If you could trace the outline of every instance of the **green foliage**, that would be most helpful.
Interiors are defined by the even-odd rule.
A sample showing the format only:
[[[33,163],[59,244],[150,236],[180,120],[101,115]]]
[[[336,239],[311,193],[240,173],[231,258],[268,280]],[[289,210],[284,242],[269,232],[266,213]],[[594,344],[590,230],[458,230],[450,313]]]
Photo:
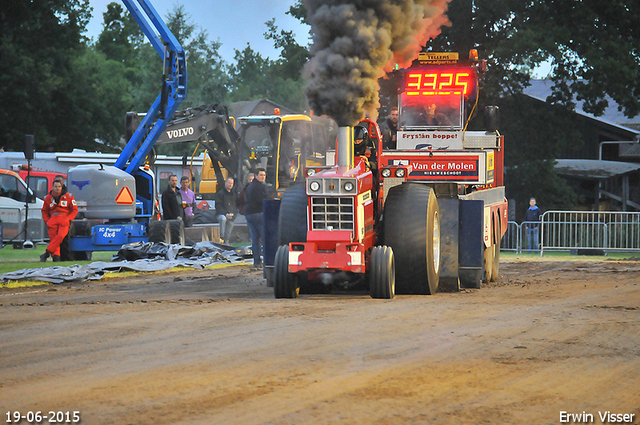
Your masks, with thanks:
[[[230,102],[266,98],[287,106],[295,110],[302,111],[309,108],[302,90],[303,79],[286,78],[282,74],[280,65],[262,57],[259,53],[254,51],[249,45],[242,51],[236,50],[234,59],[235,63],[228,68],[231,76],[231,87]]]
[[[576,157],[582,150],[585,136],[579,131],[580,122],[578,117],[570,111],[557,105],[547,105],[521,95],[500,99],[497,103],[500,109],[501,133],[505,134],[505,162],[506,166],[522,163],[532,159],[547,160],[566,157]]]
[[[519,207],[528,205],[529,199],[535,197],[538,205],[544,210],[556,209],[561,210],[572,210],[580,200],[564,179],[559,176],[554,168],[555,160],[529,160],[508,168],[505,177],[506,195],[508,199],[514,199]],[[517,213],[517,220],[521,222],[525,207],[521,207]]]
[[[229,78],[226,72],[226,64],[219,54],[221,43],[217,41],[213,42],[209,41],[207,31],[194,24],[190,15],[184,11],[184,6],[176,5],[166,18],[167,26],[180,42],[187,55],[188,84],[187,97],[179,108],[184,108],[212,103],[226,103],[226,95]],[[150,44],[146,42],[136,48],[136,66],[131,79],[131,89],[134,100],[132,107],[139,112],[146,111],[154,101],[160,91],[160,86],[158,70],[162,62],[157,52]]]
[[[118,150],[123,132],[123,116],[122,111],[127,109],[131,104],[133,100],[130,93],[122,88],[127,86],[124,62],[106,59],[103,54],[93,49],[85,49],[83,53],[75,59],[74,67],[77,72],[74,85],[69,88],[74,98],[83,98],[83,102],[76,102],[65,105],[64,114],[72,116],[75,123],[71,137],[64,140],[64,144],[56,146],[56,150],[72,150],[78,141],[82,141],[82,145],[101,152],[113,152]],[[102,141],[102,145],[94,143],[96,139]]]
[[[535,196],[544,208],[571,208],[579,200],[563,178],[559,178],[553,167],[554,158],[583,157],[585,145],[595,136],[585,133],[578,116],[572,113],[576,99],[585,101],[584,110],[598,116],[607,105],[604,96],[609,95],[631,116],[640,113],[640,34],[637,30],[637,17],[640,13],[640,3],[617,0],[603,2],[598,0],[534,0],[523,2],[518,0],[450,0],[448,15],[451,25],[443,28],[441,34],[425,46],[432,51],[458,51],[463,56],[471,47],[478,48],[481,57],[488,60],[489,69],[482,83],[481,105],[499,105],[501,113],[501,131],[506,137],[505,162],[508,172],[505,180],[508,197],[517,199],[520,205],[527,205],[529,196]],[[551,75],[554,85],[546,106],[521,95],[536,68],[548,60],[551,64]],[[575,83],[580,78],[585,83]]]
[[[295,40],[293,32],[282,30],[278,34],[278,28],[275,24],[275,18],[266,22],[268,30],[264,35],[266,39],[270,39],[274,41],[274,47],[281,50],[280,58],[271,66],[278,70],[278,74],[292,80],[296,81],[300,79],[302,69],[309,59],[310,55],[306,47],[300,46]]]
[[[76,122],[73,117],[69,117],[59,106],[81,102],[84,95],[78,98],[78,93],[68,90],[72,88],[79,71],[73,66],[77,57],[83,50],[85,39],[81,34],[85,30],[91,11],[88,0],[52,0],[47,2],[4,2],[0,12],[1,55],[0,68],[0,96],[3,100],[0,118],[4,124],[0,133],[1,144],[7,149],[21,150],[25,133],[35,135],[37,148],[42,150],[59,143],[71,142],[69,131]]]
[[[122,62],[128,67],[134,67],[136,62],[136,49],[144,42],[144,35],[142,31],[131,14],[126,13],[122,5],[116,2],[112,2],[107,5],[107,11],[103,13],[103,29],[99,36],[98,41],[95,46],[97,50],[105,54],[108,59]]]
[[[533,0],[525,2],[517,0],[450,0],[448,16],[452,26],[442,28],[441,35],[430,41],[426,47],[436,51],[440,50],[466,52],[474,44],[479,50],[481,56],[488,59],[491,72],[487,76],[486,86],[490,99],[519,93],[526,86],[534,69],[545,61],[550,61],[555,88],[550,102],[572,107],[571,94],[585,100],[584,110],[598,116],[606,106],[605,95],[611,96],[631,118],[640,112],[640,34],[637,30],[637,18],[640,14],[640,3],[621,0],[602,1],[598,0]],[[576,79],[582,79],[589,84],[575,84]]]
[[[0,147],[10,150],[21,150],[25,134],[34,134],[38,151],[80,148],[95,151],[116,151],[122,148],[124,114],[128,111],[146,112],[160,92],[160,58],[128,11],[118,2],[111,2],[103,13],[103,30],[93,45],[83,35],[92,11],[87,0],[49,0],[45,2],[5,1],[0,11],[0,26],[2,57],[0,64],[0,95],[5,102],[0,110],[0,118],[5,123],[0,134]],[[249,100],[264,97],[298,110],[308,109],[301,87],[300,70],[308,58],[307,49],[296,43],[292,31],[279,31],[274,20],[268,21],[266,35],[282,53],[276,61],[263,58],[249,47],[242,52],[236,52],[235,64],[230,66],[219,56],[220,41],[210,41],[206,30],[198,28],[181,5],[176,5],[165,21],[187,53],[188,67],[188,94],[181,108],[213,103],[228,103],[234,100]],[[182,154],[186,146],[164,145],[158,153]],[[299,0],[288,13],[304,21],[304,7]]]
[[[289,11],[285,13],[299,20],[302,24],[310,25],[310,23],[307,19],[307,10],[302,1],[303,0],[297,0],[294,5],[290,6]]]
[[[162,62],[158,53],[148,41],[138,40],[139,29],[134,20],[132,26],[127,23],[132,22],[131,15],[113,2],[105,15],[104,29],[99,41],[110,40],[108,44],[102,45],[98,43],[98,48],[105,49],[107,45],[110,52],[117,51],[125,57],[133,57],[131,61],[125,60],[126,69],[125,74],[128,80],[123,91],[129,93],[130,103],[122,111],[116,121],[111,124],[123,134],[122,123],[125,111],[146,112],[160,92],[159,70]],[[185,12],[183,5],[176,5],[166,18],[167,27],[180,42],[187,55],[188,83],[187,97],[180,107],[181,109],[204,104],[226,102],[227,90],[229,78],[226,72],[226,65],[219,53],[220,41],[211,42],[206,31],[193,23],[191,16]],[[155,147],[159,154],[182,155],[185,149],[191,151],[193,146],[167,144]]]
[[[230,101],[240,101],[266,98],[300,112],[310,109],[302,89],[304,81],[301,75],[302,69],[310,57],[307,47],[298,44],[292,31],[279,30],[273,18],[265,23],[267,30],[264,34],[265,38],[274,42],[274,47],[281,50],[278,60],[271,60],[254,51],[249,44],[242,51],[236,50],[234,58],[235,63],[229,67],[230,83]],[[305,23],[306,10],[300,0],[286,12]]]

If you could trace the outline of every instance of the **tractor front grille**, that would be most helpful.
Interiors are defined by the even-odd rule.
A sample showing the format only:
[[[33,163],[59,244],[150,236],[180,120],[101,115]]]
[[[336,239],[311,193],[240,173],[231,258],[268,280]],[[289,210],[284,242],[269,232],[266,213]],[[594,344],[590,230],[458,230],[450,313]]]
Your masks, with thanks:
[[[355,227],[354,214],[354,197],[311,197],[311,204],[312,209],[311,218],[312,230],[346,230],[353,231]]]

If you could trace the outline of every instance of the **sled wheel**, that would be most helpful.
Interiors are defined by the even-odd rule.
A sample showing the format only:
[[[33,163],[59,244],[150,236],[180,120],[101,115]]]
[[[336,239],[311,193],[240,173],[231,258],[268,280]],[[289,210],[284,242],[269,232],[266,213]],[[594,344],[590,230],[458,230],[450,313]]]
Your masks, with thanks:
[[[499,278],[499,269],[500,253],[501,231],[500,223],[499,222],[495,224],[496,228],[496,240],[493,246],[494,250],[493,254],[492,271],[491,282],[496,282]]]

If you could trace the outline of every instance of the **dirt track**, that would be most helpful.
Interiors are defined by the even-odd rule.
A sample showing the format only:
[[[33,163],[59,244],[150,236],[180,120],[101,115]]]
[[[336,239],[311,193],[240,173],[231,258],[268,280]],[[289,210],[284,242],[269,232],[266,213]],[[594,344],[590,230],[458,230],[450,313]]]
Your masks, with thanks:
[[[600,423],[598,412],[635,414],[631,423],[640,424],[640,262],[514,262],[501,264],[502,282],[479,290],[423,296],[400,296],[391,301],[373,300],[365,294],[337,294],[302,297],[296,300],[275,300],[258,272],[244,266],[221,269],[19,290],[0,289],[0,412],[6,422],[6,411],[80,411],[83,424],[455,424],[561,424],[560,412],[589,413]]]

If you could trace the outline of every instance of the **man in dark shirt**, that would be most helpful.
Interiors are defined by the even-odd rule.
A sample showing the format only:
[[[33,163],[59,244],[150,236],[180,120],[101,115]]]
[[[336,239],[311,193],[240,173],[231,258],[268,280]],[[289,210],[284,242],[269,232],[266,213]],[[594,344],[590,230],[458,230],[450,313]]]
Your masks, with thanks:
[[[220,226],[220,235],[224,243],[230,243],[230,238],[232,230],[234,226],[234,221],[237,214],[237,205],[236,194],[232,191],[234,184],[234,179],[230,177],[225,180],[225,187],[220,190],[216,193],[216,199],[215,203],[218,222]]]
[[[269,198],[269,194],[266,185],[264,184],[266,177],[266,171],[262,168],[257,168],[254,179],[247,187],[246,193],[247,199],[246,212],[245,216],[251,232],[252,242],[252,248],[254,260],[254,267],[262,267],[261,250],[262,242],[264,241],[263,216],[263,200]]]
[[[184,209],[183,211],[181,195],[177,188],[178,186],[177,176],[173,174],[169,178],[169,183],[167,189],[162,194],[162,202],[163,218],[164,220],[177,219],[183,219]]]
[[[397,145],[397,134],[398,112],[398,108],[394,106],[391,108],[387,119],[380,124],[380,129],[383,139],[383,149],[396,149]]]

